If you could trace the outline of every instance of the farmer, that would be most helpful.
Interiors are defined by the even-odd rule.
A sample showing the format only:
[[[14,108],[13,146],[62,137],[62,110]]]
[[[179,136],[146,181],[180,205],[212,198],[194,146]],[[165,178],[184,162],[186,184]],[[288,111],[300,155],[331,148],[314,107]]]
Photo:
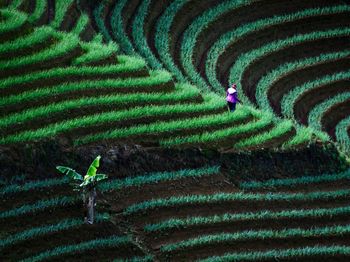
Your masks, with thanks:
[[[237,88],[236,84],[232,84],[232,86],[231,87],[227,89],[226,94],[226,100],[228,104],[228,107],[230,112],[234,112],[236,108],[236,103],[238,102],[242,102],[238,99],[237,95],[237,91],[236,88]]]

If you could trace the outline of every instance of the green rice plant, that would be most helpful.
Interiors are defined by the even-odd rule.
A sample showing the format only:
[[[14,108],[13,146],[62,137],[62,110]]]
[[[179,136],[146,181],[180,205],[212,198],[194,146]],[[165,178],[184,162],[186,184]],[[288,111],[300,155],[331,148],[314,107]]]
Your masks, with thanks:
[[[108,89],[114,89],[116,93],[126,91],[128,91],[130,94],[108,96],[110,100],[119,101],[123,98],[130,98],[121,102],[126,103],[130,103],[134,97],[135,98],[144,94],[145,93],[138,93],[140,88],[150,87],[154,87],[154,91],[159,91],[153,95],[145,95],[149,98],[152,98],[158,100],[162,97],[166,99],[170,99],[169,96],[174,95],[174,99],[178,98],[181,100],[197,96],[199,92],[196,88],[189,85],[175,85],[175,93],[168,93],[168,95],[161,93],[163,85],[169,82],[171,76],[165,72],[153,72],[150,77],[122,79],[115,79],[95,81],[85,81],[68,83],[64,83],[56,86],[32,90],[15,95],[11,95],[0,99],[0,106],[6,106],[20,102],[22,103],[28,101],[39,99],[48,98],[52,96],[81,90]],[[88,69],[85,72],[98,74],[99,69],[95,71]],[[102,96],[94,101],[99,101],[104,100]],[[32,109],[36,112],[42,111],[42,109]],[[13,115],[9,115],[5,118],[10,119]],[[85,73],[83,71],[79,72],[79,69],[76,73]],[[184,87],[188,87],[188,90],[183,90]],[[69,100],[63,103],[70,103]],[[146,99],[141,98],[142,102]],[[66,77],[70,77],[68,73]],[[94,100],[90,100],[90,104]],[[99,72],[102,73],[103,69]]]
[[[244,124],[227,128],[208,132],[204,132],[199,134],[181,137],[177,137],[166,139],[161,140],[160,143],[163,146],[171,146],[185,144],[206,143],[215,142],[219,142],[220,140],[228,138],[232,136],[248,133],[265,127],[271,123],[272,117],[267,115],[262,118],[256,121],[251,121],[246,124]],[[232,116],[232,121],[241,121],[247,118],[251,113],[250,111],[245,109],[243,106],[241,110],[236,109],[235,114],[231,114]]]
[[[151,255],[146,255],[148,256],[140,257],[134,257],[126,259],[118,259],[112,261],[114,262],[150,262],[154,261],[154,257]]]
[[[325,39],[333,37],[337,37],[350,35],[350,28],[339,28],[323,31],[318,31],[305,34],[297,35],[284,39],[271,42],[257,49],[250,51],[239,56],[235,63],[230,70],[230,82],[234,82],[238,83],[238,89],[241,88],[242,79],[244,72],[248,67],[250,65],[262,57],[267,55],[267,54],[281,50],[289,46],[295,45],[299,43],[321,39]],[[242,101],[249,105],[251,103],[247,97],[242,95]]]
[[[74,2],[74,0],[55,0],[55,16],[53,20],[50,24],[50,26],[54,28],[59,29],[65,17],[65,15],[70,7]]]
[[[126,245],[131,244],[131,238],[127,236],[118,236],[114,235],[109,237],[96,239],[76,244],[63,246],[59,246],[53,249],[42,252],[36,255],[22,260],[21,262],[34,262],[52,259],[61,256],[69,254],[73,254],[77,252],[82,252],[95,249],[99,249],[111,247],[115,247],[114,248]]]
[[[135,17],[132,26],[132,36],[134,40],[134,45],[137,50],[141,55],[141,56],[145,58],[149,64],[153,69],[163,69],[162,65],[154,55],[150,49],[144,34],[144,23],[147,16],[149,12],[148,11],[150,3],[150,0],[145,0],[140,3],[140,4],[135,15]]]
[[[156,233],[161,231],[165,232],[174,229],[179,229],[192,227],[197,226],[206,226],[204,225],[213,226],[216,224],[227,223],[232,223],[240,221],[258,220],[277,219],[296,219],[307,218],[330,217],[345,215],[350,214],[350,206],[344,206],[346,207],[326,208],[309,209],[293,210],[289,210],[275,211],[265,210],[257,212],[239,213],[227,213],[220,215],[216,215],[205,217],[197,216],[199,217],[174,218],[157,223],[153,224],[148,224],[143,227],[146,232],[152,232]],[[259,222],[264,223],[264,220]]]
[[[24,14],[24,13],[16,11],[17,10],[7,9],[1,9],[0,11],[0,15],[4,17],[6,19],[0,23],[0,35],[4,33],[10,32],[24,25],[27,20],[27,15]]]
[[[186,240],[171,244],[164,245],[160,248],[162,252],[173,252],[179,250],[185,250],[189,248],[207,245],[212,244],[218,244],[236,241],[240,241],[274,239],[298,238],[303,237],[303,238],[312,237],[340,236],[344,234],[350,233],[350,225],[340,225],[342,226],[319,227],[315,227],[308,229],[294,228],[279,230],[261,230],[255,231],[251,230],[234,233],[225,233],[209,235],[200,236],[196,238]]]
[[[10,51],[14,52],[18,50],[27,48],[32,46],[33,45],[43,43],[48,40],[52,37],[54,36],[54,32],[52,28],[44,26],[44,27],[35,28],[35,30],[31,33],[27,35],[21,36],[11,41],[0,43],[0,53],[5,53]]]
[[[9,8],[11,8],[15,9],[19,7],[24,0],[12,0],[9,6]]]
[[[103,42],[103,35],[100,33],[98,33],[94,35],[93,38],[90,42],[93,43],[97,43],[102,44]]]
[[[294,137],[283,143],[282,148],[285,149],[294,148],[294,147],[306,144],[306,143],[309,144],[316,140],[316,139],[320,140],[324,142],[330,141],[330,138],[328,134],[319,130],[315,130],[314,128],[310,127],[306,127],[301,125],[297,123],[293,123],[296,130],[296,133]]]
[[[107,29],[103,20],[101,17],[101,13],[106,4],[105,2],[101,2],[97,4],[95,9],[93,9],[93,16],[95,21],[98,28],[98,31],[102,33],[103,37],[109,42],[112,40],[111,36]]]
[[[113,42],[109,42],[107,45],[99,43],[90,42],[86,43],[81,43],[82,48],[87,51],[86,52],[85,54],[75,59],[72,63],[74,65],[82,65],[87,63],[96,62],[103,59],[110,57],[114,55],[118,52],[118,45]],[[139,60],[141,59],[136,59]]]
[[[200,34],[209,24],[217,19],[222,15],[231,11],[250,4],[254,1],[248,0],[237,0],[235,1],[226,1],[206,11],[195,19],[186,30],[184,33],[180,51],[181,59],[182,64],[187,74],[193,83],[199,86],[205,90],[205,91],[209,91],[210,89],[206,82],[197,71],[193,64],[193,51],[196,45],[197,39]]]
[[[156,134],[161,137],[161,133],[174,132],[180,130],[193,129],[195,128],[200,130],[207,127],[216,126],[221,126],[219,125],[230,123],[232,119],[230,114],[217,114],[203,117],[193,118],[182,120],[178,120],[167,122],[158,122],[145,125],[134,126],[130,128],[126,128],[110,130],[106,132],[99,133],[85,136],[81,138],[78,138],[75,142],[76,145],[80,145],[100,140],[115,139],[119,139],[134,135],[139,135]]]
[[[89,23],[89,16],[87,14],[83,13],[79,16],[79,19],[76,24],[74,28],[71,31],[71,33],[79,35],[82,33]]]
[[[211,175],[215,175],[219,173],[220,166],[211,166],[195,169],[185,169],[177,171],[167,172],[162,172],[152,173],[140,176],[133,177],[129,177],[124,179],[117,179],[109,181],[110,182],[101,183],[99,187],[98,187],[102,192],[121,189],[129,187],[140,187],[144,185],[151,184],[155,184],[160,182],[178,180],[188,178],[196,178]]]
[[[186,77],[185,77],[175,64],[170,54],[169,45],[170,33],[170,29],[172,25],[175,16],[184,5],[188,1],[184,0],[174,0],[166,9],[160,17],[157,22],[156,27],[156,31],[154,39],[156,48],[160,58],[164,66],[170,71],[174,74],[178,81],[183,82],[187,81]]]
[[[51,60],[70,52],[79,46],[79,40],[77,36],[67,34],[65,38],[60,41],[52,46],[37,53],[27,56],[19,57],[6,61],[0,61],[0,69],[4,70],[5,69],[9,69],[32,65],[36,63],[42,62],[46,60]]]
[[[79,227],[84,225],[84,220],[77,218],[68,218],[61,221],[55,224],[43,225],[39,227],[35,227],[9,236],[5,238],[0,239],[0,250],[12,245],[25,241],[50,234],[57,233],[66,230]],[[103,221],[104,217],[101,215],[96,215],[96,221],[98,222]]]
[[[167,105],[159,106],[154,106],[154,105],[142,107],[136,107],[132,109],[128,109],[121,111],[114,111],[102,113],[64,121],[62,122],[52,124],[40,129],[24,131],[24,132],[9,136],[0,139],[0,144],[14,143],[24,141],[31,141],[56,135],[63,132],[71,131],[77,128],[91,126],[105,123],[109,123],[113,121],[118,122],[124,121],[127,119],[136,119],[154,116],[160,116],[169,115],[170,116],[182,113],[197,113],[214,110],[217,110],[225,106],[221,101],[208,95],[209,96],[204,97],[206,102],[199,104],[182,104],[171,106]],[[190,118],[185,124],[189,124]],[[110,104],[110,100],[106,102]]]
[[[328,84],[347,79],[350,77],[350,71],[344,71],[342,72],[338,72],[331,75],[326,75],[314,80],[308,82],[289,90],[289,92],[283,96],[281,103],[282,110],[282,114],[287,117],[292,118],[294,117],[294,105],[298,99],[300,97],[306,92]]]
[[[55,186],[60,186],[65,184],[69,182],[67,178],[55,178],[53,179],[48,179],[28,182],[24,184],[19,184],[7,185],[3,187],[0,188],[0,196],[2,197],[12,195],[18,193],[24,192],[28,192],[33,190],[49,188]]]
[[[47,7],[47,1],[37,0],[35,2],[35,8],[32,14],[29,15],[28,20],[29,21],[32,23],[34,23],[38,21],[41,17],[45,11]]]
[[[275,188],[287,186],[289,187],[294,187],[302,185],[307,185],[317,183],[325,183],[337,181],[339,180],[350,179],[350,169],[345,171],[338,174],[325,174],[317,176],[304,176],[296,178],[275,179],[271,179],[266,181],[253,181],[243,182],[239,184],[240,188],[247,190],[265,188],[263,189],[271,188]]]
[[[275,124],[274,128],[273,129],[248,138],[240,141],[233,146],[236,148],[240,148],[256,146],[262,145],[267,142],[276,138],[280,137],[289,132],[293,129],[293,125],[291,120],[286,120]]]
[[[112,30],[113,37],[118,44],[120,44],[121,47],[124,52],[129,55],[136,55],[136,53],[132,44],[130,40],[124,31],[124,29],[122,17],[123,8],[126,4],[128,0],[121,0],[117,2],[116,3],[112,12],[111,15],[110,21]]]
[[[224,90],[221,84],[218,80],[216,76],[216,69],[219,57],[221,56],[228,46],[233,44],[243,37],[256,31],[262,30],[271,26],[283,23],[289,22],[314,16],[318,16],[328,14],[333,14],[342,12],[346,12],[350,11],[349,5],[339,5],[337,6],[326,7],[318,8],[314,8],[302,10],[294,13],[277,16],[270,17],[244,24],[241,26],[224,34],[213,44],[208,53],[208,57],[206,63],[206,75],[209,82],[216,92],[224,93]]]
[[[321,54],[315,57],[306,58],[298,61],[286,63],[281,65],[277,68],[272,71],[259,80],[256,89],[256,97],[259,107],[263,109],[268,111],[273,112],[273,108],[270,105],[268,97],[269,88],[275,84],[280,79],[294,71],[300,70],[306,67],[310,67],[319,64],[342,59],[350,56],[350,50],[341,51],[333,53]],[[292,107],[289,105],[290,109]]]
[[[265,251],[257,251],[234,253],[227,253],[221,256],[216,256],[207,258],[199,261],[204,262],[217,262],[240,261],[264,261],[268,260],[291,259],[296,259],[300,257],[308,257],[313,258],[316,256],[323,256],[323,260],[325,256],[334,256],[332,257],[341,256],[350,256],[350,247],[346,246],[333,245],[331,246],[317,246],[309,246],[300,248],[284,249],[273,249]]]
[[[350,117],[347,117],[342,120],[336,125],[336,129],[335,133],[336,135],[336,139],[342,150],[346,151],[344,152],[349,152],[350,150],[350,137],[348,132],[350,125]]]
[[[241,201],[247,201],[251,202],[260,201],[266,201],[270,202],[277,201],[284,201],[288,203],[292,201],[313,201],[318,200],[320,201],[342,199],[350,196],[350,190],[345,190],[330,191],[320,191],[305,193],[251,193],[240,192],[238,193],[219,193],[208,195],[197,195],[177,196],[173,196],[168,198],[154,199],[130,205],[122,212],[126,215],[129,215],[141,212],[145,212],[165,207],[174,207],[191,204],[191,205],[208,204],[219,204],[224,202]]]
[[[60,196],[62,197],[59,197],[48,199],[38,201],[33,204],[24,205],[19,207],[16,207],[12,209],[6,211],[0,212],[0,219],[2,219],[14,217],[29,214],[59,206],[66,206],[71,205],[78,202],[79,200],[81,200],[76,197],[64,196]]]
[[[318,104],[309,112],[308,119],[308,124],[312,127],[318,130],[322,130],[322,126],[321,122],[323,115],[335,105],[341,103],[346,102],[344,101],[350,100],[350,92],[343,92],[345,93],[341,93],[329,98],[326,100]]]
[[[138,58],[122,56],[118,56],[119,64],[102,66],[73,66],[61,68],[54,68],[50,69],[17,76],[9,77],[3,80],[0,84],[0,90],[25,83],[38,80],[59,77],[64,78],[76,75],[83,76],[119,73],[124,73],[136,71],[144,68],[145,64],[143,60]],[[118,83],[117,86],[128,86],[132,83],[136,85],[148,85],[152,82],[159,82],[166,79],[170,82],[171,76],[167,71],[150,71],[150,78],[145,77],[139,78],[99,80],[100,81],[93,81],[93,83],[107,87],[110,85],[116,86],[117,85],[112,83]],[[67,86],[70,83],[66,83]],[[92,83],[88,86],[92,86]],[[88,83],[84,84],[88,85]]]
[[[130,104],[132,105],[149,102],[150,103],[164,103],[172,101],[176,101],[179,102],[191,99],[198,95],[198,90],[192,86],[184,84],[176,86],[175,92],[171,93],[136,93],[116,95],[111,95],[95,97],[84,97],[73,100],[66,100],[62,102],[53,103],[48,106],[46,105],[26,110],[21,112],[8,115],[0,119],[0,128],[21,122],[28,122],[37,118],[48,116],[57,113],[61,113],[68,110],[81,107],[85,107],[97,105],[111,105],[115,104],[118,105],[122,104],[126,105]],[[187,90],[186,87],[190,87]]]

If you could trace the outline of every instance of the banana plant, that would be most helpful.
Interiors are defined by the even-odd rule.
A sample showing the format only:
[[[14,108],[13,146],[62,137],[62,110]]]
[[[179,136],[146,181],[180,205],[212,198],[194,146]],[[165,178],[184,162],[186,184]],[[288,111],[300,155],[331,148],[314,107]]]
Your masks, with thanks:
[[[96,201],[96,186],[99,181],[109,178],[106,174],[98,174],[97,170],[100,165],[101,156],[97,156],[95,160],[91,163],[85,175],[83,176],[70,167],[60,166],[56,166],[57,170],[66,175],[70,180],[73,185],[75,190],[82,192],[83,201],[85,206],[87,209],[87,213],[85,217],[85,222],[89,224],[93,224],[94,222]]]

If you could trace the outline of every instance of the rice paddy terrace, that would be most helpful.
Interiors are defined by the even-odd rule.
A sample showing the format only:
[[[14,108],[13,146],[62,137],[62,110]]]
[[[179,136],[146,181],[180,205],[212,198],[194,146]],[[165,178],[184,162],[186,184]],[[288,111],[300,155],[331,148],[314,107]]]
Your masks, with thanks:
[[[167,14],[173,9],[172,4],[169,9],[157,8],[164,11],[164,15],[159,14],[159,23],[153,23],[158,29],[147,29],[160,35],[150,39],[136,23],[150,24],[141,18],[148,14],[149,3],[145,0],[139,7],[142,16],[134,15],[142,20],[132,20],[133,13],[122,12],[128,6],[132,7],[133,1],[115,2],[113,6],[103,2],[94,9],[78,12],[78,1],[9,1],[1,11],[2,19],[2,42],[0,46],[1,66],[0,103],[1,108],[0,125],[1,135],[0,144],[5,145],[19,144],[44,140],[50,137],[69,137],[76,146],[107,141],[140,143],[144,145],[173,147],[202,146],[229,149],[290,148],[299,147],[318,139],[326,141],[328,137],[317,129],[295,125],[290,119],[276,118],[272,112],[255,108],[247,102],[232,115],[227,112],[224,96],[219,88],[214,92],[197,81],[183,78],[164,62],[152,63],[158,60],[148,47],[151,42],[158,43],[159,56],[170,62],[177,68],[169,43],[164,45],[168,35],[178,36],[167,29],[164,34],[160,34],[161,26],[166,25],[172,28],[171,20],[162,21],[175,15]],[[94,33],[92,25],[96,25],[106,40],[111,39],[115,40],[106,44],[102,42],[102,35]],[[130,32],[136,41],[130,41],[127,32],[123,33],[123,28],[137,28],[141,30]],[[328,7],[329,12],[345,12],[346,6]],[[127,15],[132,16],[128,20],[133,26],[118,20]],[[342,50],[339,59],[346,59],[346,51]],[[221,10],[219,14],[230,8],[220,6],[215,9]],[[137,54],[133,45],[143,49]],[[183,45],[192,46],[190,50],[196,50],[195,45]],[[180,59],[186,65],[193,64]],[[110,22],[102,14],[108,15]],[[118,12],[125,14],[121,17]]]
[[[350,40],[350,5],[343,1],[262,0],[258,1],[179,0],[167,1],[143,0],[86,1],[62,0],[0,0],[0,148],[18,162],[27,160],[1,148],[24,147],[52,139],[72,143],[72,147],[65,152],[91,147],[97,150],[101,145],[136,144],[148,148],[213,148],[224,155],[264,149],[298,152],[313,144],[333,143],[347,155],[350,151]],[[84,225],[81,199],[71,188],[67,179],[52,173],[42,176],[43,170],[32,170],[30,175],[19,173],[9,177],[0,177],[0,261],[297,261],[348,261],[350,257],[350,170],[337,156],[322,157],[315,154],[309,165],[342,163],[324,173],[324,166],[311,173],[305,161],[305,174],[274,173],[259,177],[257,172],[249,175],[216,160],[190,168],[177,159],[173,166],[163,159],[162,171],[140,172],[132,165],[127,175],[112,169],[108,174],[110,178],[99,185],[97,217],[94,225]],[[226,111],[225,88],[232,82],[237,83],[241,103],[233,114]],[[106,161],[121,163],[111,152]]]
[[[118,42],[122,51],[127,54],[136,54],[142,56],[153,69],[167,68],[178,81],[190,82],[195,85],[203,92],[211,91],[222,97],[230,83],[237,82],[239,94],[245,105],[253,106],[267,113],[271,113],[278,118],[293,120],[297,133],[302,126],[308,126],[317,131],[324,131],[334,140],[338,141],[346,151],[349,147],[349,64],[349,50],[350,46],[349,35],[349,5],[344,1],[207,1],[156,1],[123,0],[119,1],[103,1],[93,11],[96,24],[106,39],[112,39]],[[265,130],[273,132],[273,124]],[[286,137],[290,137],[292,132],[287,130]]]

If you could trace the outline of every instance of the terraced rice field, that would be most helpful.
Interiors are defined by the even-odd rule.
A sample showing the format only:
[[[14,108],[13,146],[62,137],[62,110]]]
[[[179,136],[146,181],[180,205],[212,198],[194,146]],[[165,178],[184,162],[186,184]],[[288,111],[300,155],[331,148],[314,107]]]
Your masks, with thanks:
[[[344,1],[277,1],[273,0],[253,1],[246,0],[238,1],[187,1],[183,0],[169,1],[156,1],[121,0],[99,3],[93,11],[97,26],[107,39],[112,39],[119,43],[121,51],[130,55],[139,55],[144,57],[150,67],[156,69],[167,68],[180,82],[189,82],[195,85],[203,92],[213,92],[223,97],[229,84],[234,82],[238,84],[239,95],[245,106],[252,106],[265,113],[273,113],[275,124],[281,119],[291,119],[294,123],[294,127],[299,134],[313,132],[326,141],[326,134],[346,152],[349,148],[349,128],[347,118],[349,114],[347,93],[349,85],[349,30],[350,22],[349,18],[350,6]],[[282,131],[278,136],[291,137],[286,128]],[[310,127],[313,131],[305,131],[303,127]],[[277,133],[271,125],[269,131]],[[175,141],[188,141],[179,138]]]
[[[83,224],[81,202],[69,187],[67,180],[61,177],[10,185],[1,188],[2,203],[0,214],[1,223],[6,223],[7,227],[1,233],[0,248],[3,259],[11,261],[41,261],[55,259],[77,259],[81,261],[93,254],[95,259],[135,259],[131,261],[191,261],[200,259],[211,261],[229,261],[275,259],[298,259],[309,261],[319,259],[348,259],[350,255],[348,236],[350,232],[349,217],[350,208],[348,203],[350,195],[349,184],[350,170],[337,174],[328,174],[285,179],[274,179],[261,182],[243,181],[237,186],[229,182],[230,178],[222,173],[220,166],[205,166],[200,168],[151,173],[122,178],[114,177],[100,185],[99,210],[97,217],[97,224],[92,227]],[[107,203],[111,206],[109,215],[103,212],[103,203]]]
[[[128,38],[116,42],[102,43],[102,34],[108,39],[117,39],[118,32],[111,28],[118,25],[117,21],[110,26],[106,26],[103,20],[98,19],[108,6],[101,5],[78,16],[70,14],[70,10],[76,10],[76,1],[57,1],[50,7],[50,1],[44,4],[39,1],[10,1],[2,10],[3,22],[3,41],[0,45],[0,76],[2,80],[0,84],[1,132],[0,144],[8,145],[39,141],[54,137],[66,137],[78,146],[104,141],[117,142],[133,141],[149,146],[183,147],[192,146],[214,147],[229,150],[269,148],[292,148],[310,143],[317,137],[327,141],[327,136],[313,131],[309,128],[297,127],[289,120],[276,119],[271,113],[258,110],[251,106],[239,105],[235,114],[228,114],[224,97],[213,92],[203,91],[196,81],[192,84],[187,81],[176,81],[171,73],[160,63],[149,62],[148,56],[144,55],[145,61],[135,52],[120,52],[126,50],[124,43]],[[144,48],[145,54],[152,55],[144,37],[141,24],[146,21],[141,16],[147,14],[148,2],[144,1],[140,7],[140,20],[134,21],[134,27],[140,30],[131,32]],[[89,11],[96,19],[95,23],[100,29],[102,33],[87,37],[91,32],[88,19]],[[117,6],[124,7],[122,3],[117,2],[110,19],[119,19]],[[10,22],[16,17],[22,17],[15,23]]]
[[[52,149],[72,157],[75,152],[88,152],[76,165],[83,163],[91,154],[105,150],[108,167],[130,164],[127,176],[112,169],[108,179],[98,185],[96,225],[85,225],[82,199],[72,189],[66,178],[53,174],[42,175],[44,167],[31,171],[32,163],[9,178],[0,176],[0,261],[261,261],[350,261],[350,168],[341,173],[319,174],[322,168],[310,163],[316,172],[305,166],[305,174],[292,175],[281,172],[277,157],[270,167],[276,173],[259,176],[254,173],[240,172],[245,166],[236,166],[237,170],[228,170],[225,154],[249,159],[250,151],[284,153],[319,145],[325,151],[333,142],[344,155],[329,156],[329,169],[338,160],[348,158],[350,151],[350,5],[343,1],[261,0],[175,0],[171,1],[139,0],[88,1],[84,0],[0,0],[0,160],[24,163],[34,155],[46,160],[46,146],[54,159],[59,159]],[[152,162],[147,150],[157,149],[172,152],[173,147],[184,154],[182,161],[174,156],[173,168],[167,168],[169,159],[157,156],[162,172],[137,172],[143,164]],[[237,83],[241,102],[234,113],[227,112],[224,90],[233,82]],[[133,150],[114,153],[120,145],[135,145],[146,151],[140,163],[130,163]],[[202,164],[203,159],[190,155],[189,147],[203,153],[208,164]],[[210,158],[211,154],[219,154],[217,164]],[[283,159],[285,165],[297,161],[293,159]],[[7,164],[1,172],[10,173]],[[17,155],[19,147],[24,155]]]

